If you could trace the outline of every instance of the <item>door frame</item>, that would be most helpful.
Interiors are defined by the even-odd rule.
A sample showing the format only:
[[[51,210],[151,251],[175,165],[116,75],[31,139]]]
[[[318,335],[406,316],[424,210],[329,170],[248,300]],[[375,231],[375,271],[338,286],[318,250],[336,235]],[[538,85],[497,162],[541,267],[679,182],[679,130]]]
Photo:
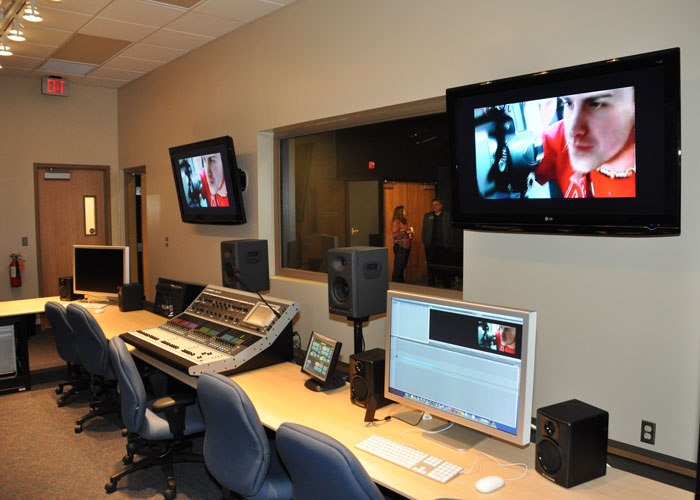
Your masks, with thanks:
[[[37,264],[37,276],[39,296],[44,296],[42,280],[41,249],[41,226],[39,214],[40,203],[39,196],[39,188],[38,184],[40,171],[46,169],[57,172],[70,172],[73,170],[92,170],[101,171],[103,176],[105,226],[104,230],[105,236],[105,244],[110,245],[112,240],[111,221],[110,165],[86,165],[70,164],[48,163],[34,163],[33,170],[35,213],[35,233]]]

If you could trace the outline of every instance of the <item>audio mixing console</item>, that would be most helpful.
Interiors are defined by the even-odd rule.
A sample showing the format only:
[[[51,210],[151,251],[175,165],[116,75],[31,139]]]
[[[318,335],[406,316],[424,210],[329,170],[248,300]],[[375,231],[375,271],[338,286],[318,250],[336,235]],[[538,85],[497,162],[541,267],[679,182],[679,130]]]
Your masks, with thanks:
[[[207,372],[229,374],[252,369],[292,359],[292,320],[299,310],[298,303],[265,296],[266,303],[253,293],[209,284],[184,311],[156,328],[128,332],[121,335],[124,341],[153,356],[194,376]]]

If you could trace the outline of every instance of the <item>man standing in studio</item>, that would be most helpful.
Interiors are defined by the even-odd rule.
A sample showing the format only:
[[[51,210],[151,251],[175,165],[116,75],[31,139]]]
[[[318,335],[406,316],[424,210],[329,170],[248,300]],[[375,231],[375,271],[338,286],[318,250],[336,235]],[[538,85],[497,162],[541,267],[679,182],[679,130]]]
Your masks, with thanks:
[[[440,271],[435,268],[435,265],[444,264],[447,257],[450,240],[451,230],[451,225],[449,213],[443,211],[443,205],[439,198],[434,198],[431,203],[432,207],[432,211],[424,215],[422,230],[422,240],[425,247],[425,251],[427,263],[428,283],[429,286],[434,286],[436,279],[443,282],[444,286],[451,287],[451,274],[444,271]]]

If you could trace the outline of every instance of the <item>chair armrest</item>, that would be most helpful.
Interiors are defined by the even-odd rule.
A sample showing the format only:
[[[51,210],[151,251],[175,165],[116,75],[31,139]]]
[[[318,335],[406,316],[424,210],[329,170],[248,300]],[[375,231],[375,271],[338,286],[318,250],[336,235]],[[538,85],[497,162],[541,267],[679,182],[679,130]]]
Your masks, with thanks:
[[[153,411],[158,412],[162,412],[174,406],[190,406],[196,402],[196,394],[182,394],[168,395],[155,400],[152,405]]]
[[[154,401],[152,405],[153,411],[157,413],[163,413],[169,425],[170,432],[176,440],[181,441],[184,437],[186,410],[187,406],[195,405],[196,399],[196,394],[177,394],[160,398]]]

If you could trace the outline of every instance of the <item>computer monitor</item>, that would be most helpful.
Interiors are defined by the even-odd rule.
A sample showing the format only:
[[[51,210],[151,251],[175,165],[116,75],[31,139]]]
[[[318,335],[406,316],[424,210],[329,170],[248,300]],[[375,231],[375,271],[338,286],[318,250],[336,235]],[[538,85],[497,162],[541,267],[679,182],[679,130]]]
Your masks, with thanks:
[[[130,280],[129,273],[129,247],[123,246],[73,245],[73,281],[74,293],[83,294],[89,299],[114,299],[118,297],[118,287],[124,284],[128,284]]]
[[[387,299],[386,365],[384,396],[389,399],[425,413],[419,423],[425,429],[436,430],[447,421],[455,424],[441,432],[424,434],[429,437],[457,449],[463,450],[490,436],[521,446],[530,442],[535,347],[536,312],[485,305],[444,298],[390,290]]]
[[[317,332],[313,331],[311,335],[303,364],[301,370],[312,377],[305,382],[305,387],[316,392],[329,390],[341,387],[345,384],[344,380],[336,375],[335,371],[342,343],[321,334]]]

